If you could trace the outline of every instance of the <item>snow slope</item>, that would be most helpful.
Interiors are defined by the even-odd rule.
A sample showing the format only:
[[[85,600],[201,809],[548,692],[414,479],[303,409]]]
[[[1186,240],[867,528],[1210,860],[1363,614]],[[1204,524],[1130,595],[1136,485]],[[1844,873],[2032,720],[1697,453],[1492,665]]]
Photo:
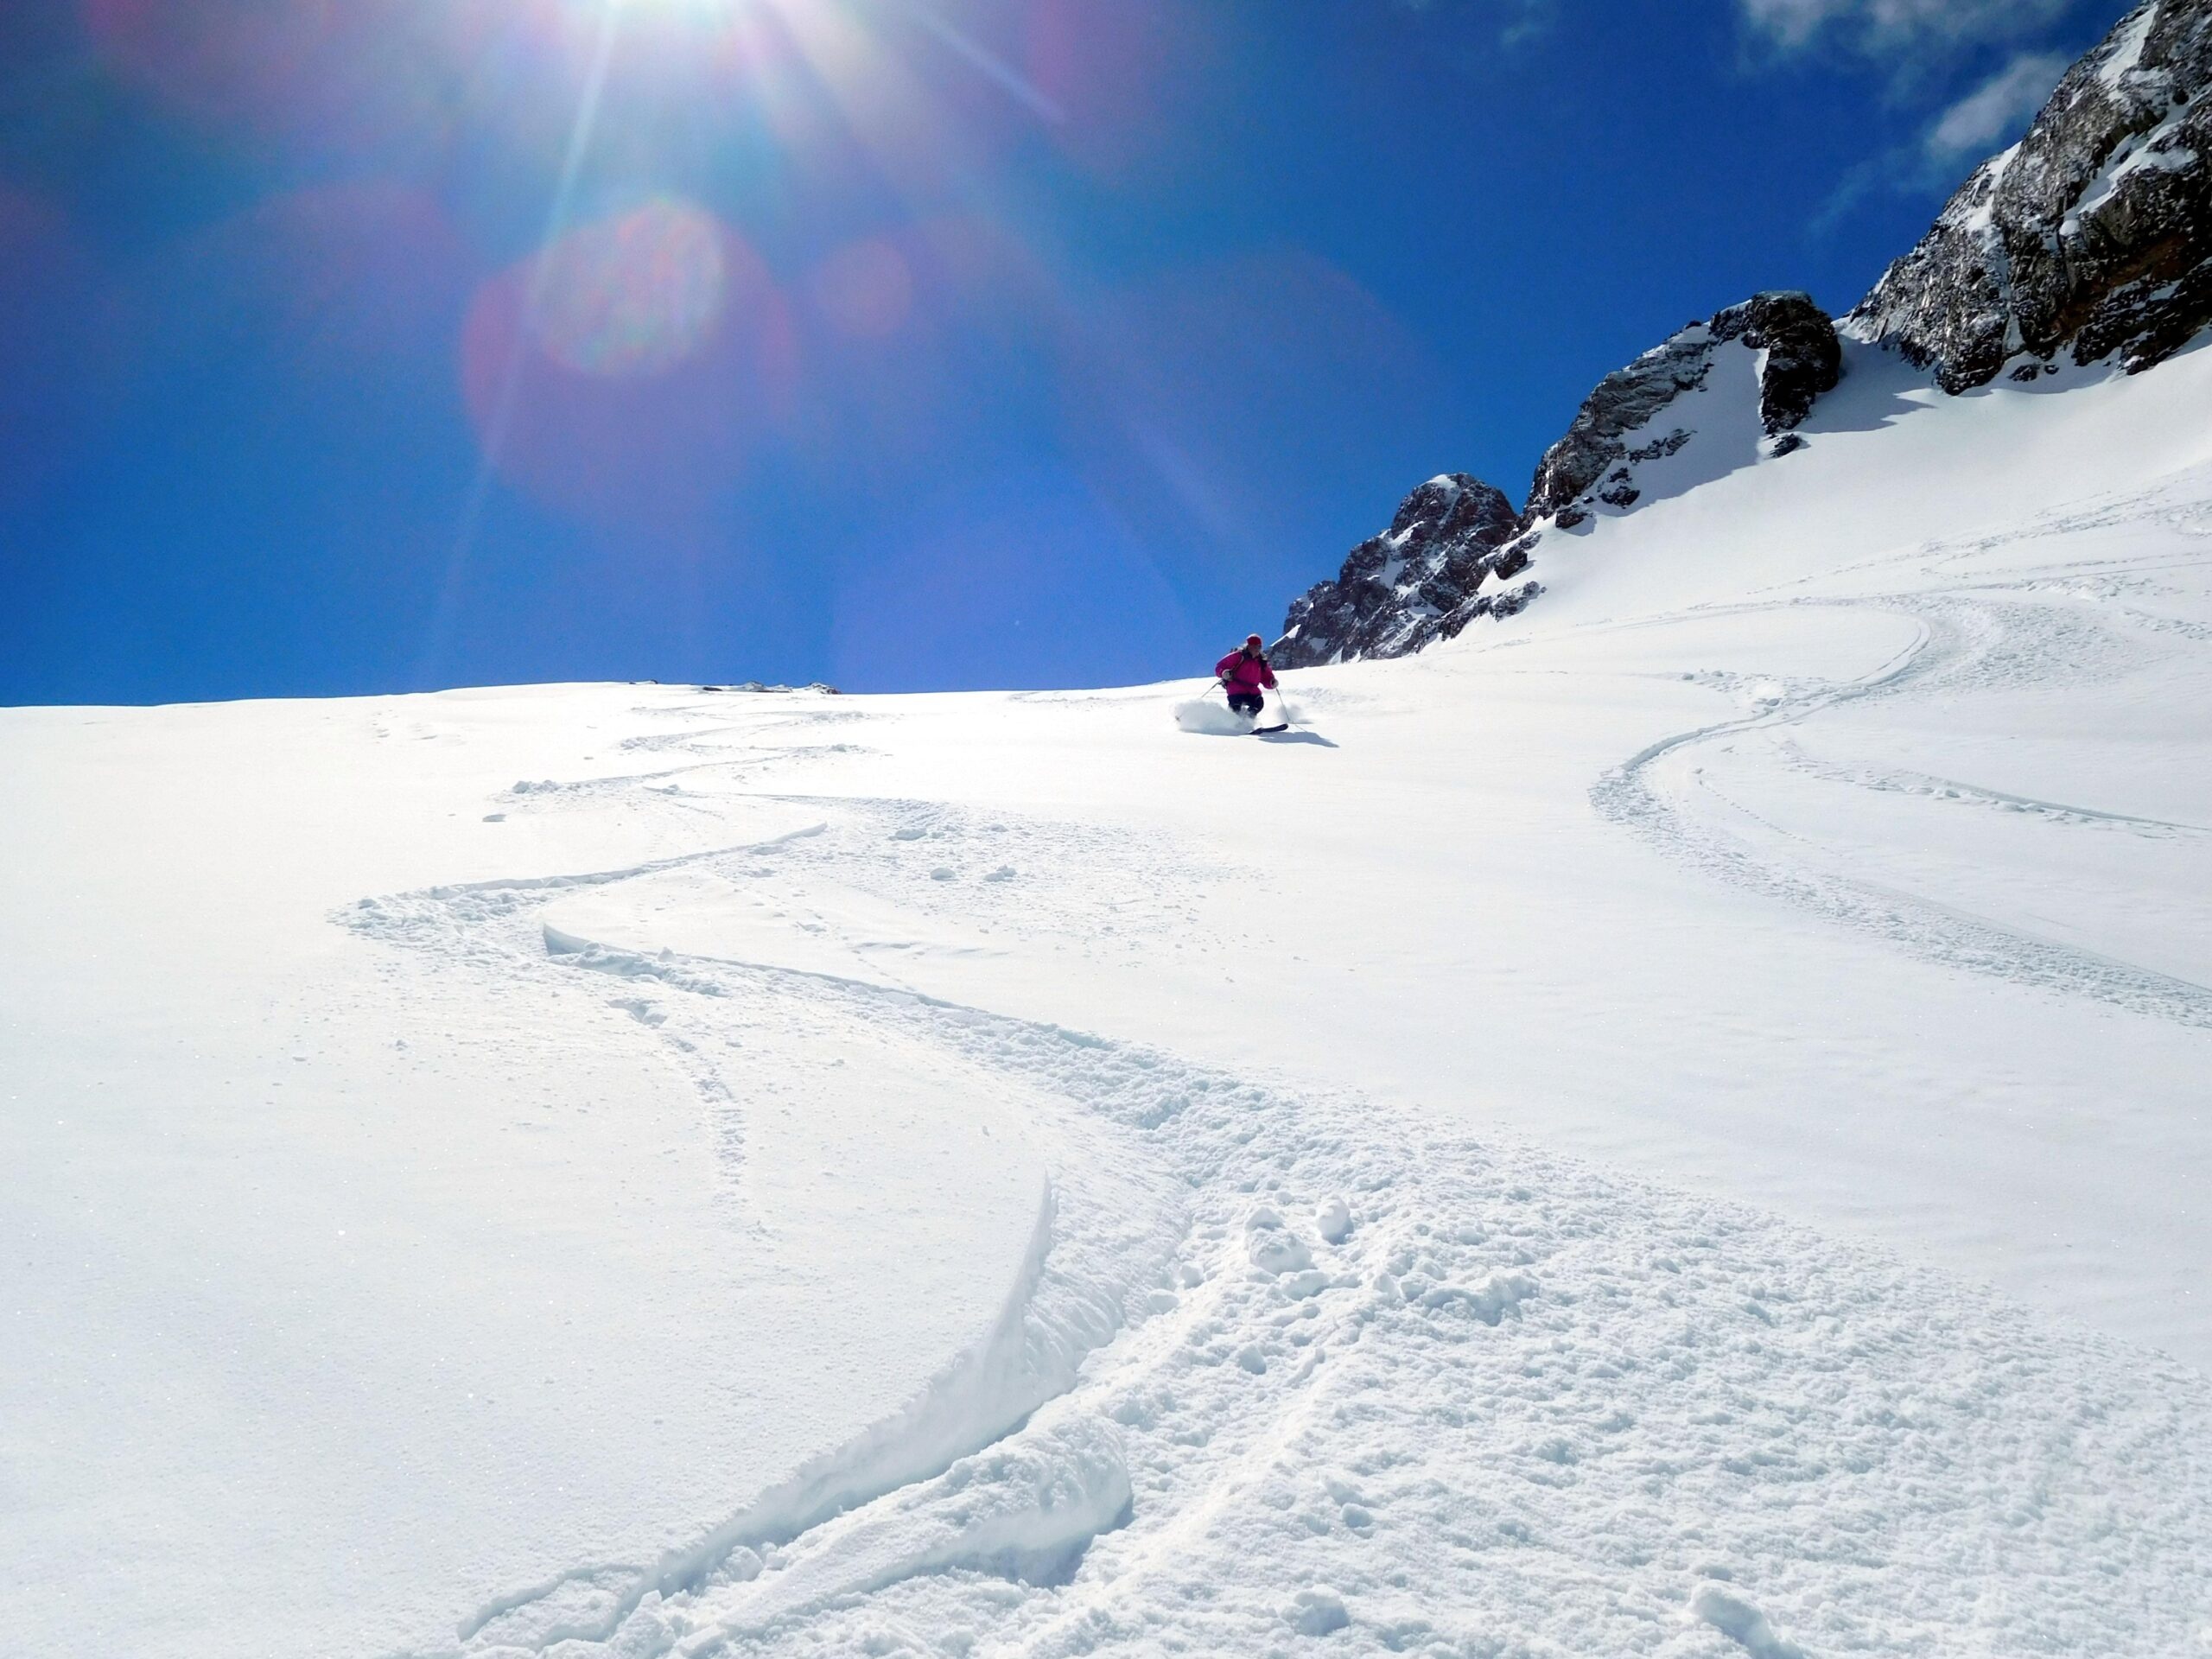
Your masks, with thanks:
[[[2120,382],[2081,376],[1943,398],[1862,347],[1790,456],[1700,473],[1547,548],[1545,604],[1418,658],[1292,677],[1300,728],[1273,740],[1183,729],[1189,689],[873,699],[595,685],[309,704],[0,714],[0,1082],[10,1186],[0,1215],[0,1648],[28,1654],[615,1659],[663,1654],[1425,1653],[1479,1656],[2177,1655],[2212,1648],[2212,1312],[2207,1282],[2212,938],[2212,353]]]

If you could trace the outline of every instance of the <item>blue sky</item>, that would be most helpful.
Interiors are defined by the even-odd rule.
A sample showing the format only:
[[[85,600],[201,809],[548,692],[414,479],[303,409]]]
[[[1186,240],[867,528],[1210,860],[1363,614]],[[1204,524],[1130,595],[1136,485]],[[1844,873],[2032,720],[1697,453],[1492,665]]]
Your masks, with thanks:
[[[1109,683],[1192,672],[1325,575],[1425,476],[1473,471],[1516,496],[1594,379],[1683,323],[1764,287],[1800,286],[1840,310],[1911,242],[1972,162],[2015,136],[2060,72],[2125,9],[2112,0],[22,0],[0,10],[0,702],[175,701],[563,679],[830,680],[853,690]]]

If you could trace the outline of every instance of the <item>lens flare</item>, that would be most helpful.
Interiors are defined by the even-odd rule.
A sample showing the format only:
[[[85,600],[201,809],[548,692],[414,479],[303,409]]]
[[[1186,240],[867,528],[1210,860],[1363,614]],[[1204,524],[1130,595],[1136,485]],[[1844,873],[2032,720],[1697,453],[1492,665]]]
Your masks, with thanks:
[[[789,308],[760,257],[703,209],[657,202],[603,224],[587,226],[482,285],[470,307],[461,340],[461,386],[490,469],[541,504],[587,519],[643,526],[692,523],[742,481],[750,457],[788,421],[798,371],[798,342]]]
[[[694,354],[712,337],[724,308],[727,278],[720,229],[711,216],[687,204],[664,199],[568,233],[541,256],[529,325],[536,342],[547,355],[568,369],[617,378],[657,376]]]

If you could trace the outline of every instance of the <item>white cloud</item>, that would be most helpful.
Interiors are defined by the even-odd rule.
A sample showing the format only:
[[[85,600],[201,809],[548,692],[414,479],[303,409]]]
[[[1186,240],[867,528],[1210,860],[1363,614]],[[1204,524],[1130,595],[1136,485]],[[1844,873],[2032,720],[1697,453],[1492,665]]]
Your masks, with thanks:
[[[1945,110],[1924,129],[1916,143],[1896,147],[1853,168],[1841,181],[1809,227],[1815,237],[1828,233],[1872,194],[1886,189],[1910,194],[1955,186],[1967,168],[2020,135],[2069,66],[2063,54],[2021,53],[1995,75]]]
[[[2066,58],[2056,54],[2023,53],[1990,79],[1948,109],[1929,129],[1923,144],[1929,162],[1940,167],[1993,150],[2016,136],[2040,109],[2069,64]]]
[[[1738,0],[1744,18],[1754,33],[1784,50],[1799,50],[1824,40],[1840,41],[1871,55],[1885,56],[1906,50],[1959,47],[2016,38],[2048,26],[2069,9],[2073,0]]]

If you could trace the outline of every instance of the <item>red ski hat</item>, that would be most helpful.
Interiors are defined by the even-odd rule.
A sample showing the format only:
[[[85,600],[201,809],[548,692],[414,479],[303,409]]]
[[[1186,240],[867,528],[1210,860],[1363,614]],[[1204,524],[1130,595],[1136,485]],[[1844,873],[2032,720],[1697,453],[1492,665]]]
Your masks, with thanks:
[[[1262,637],[1256,633],[1249,634],[1245,644],[1256,645],[1264,644]]]

